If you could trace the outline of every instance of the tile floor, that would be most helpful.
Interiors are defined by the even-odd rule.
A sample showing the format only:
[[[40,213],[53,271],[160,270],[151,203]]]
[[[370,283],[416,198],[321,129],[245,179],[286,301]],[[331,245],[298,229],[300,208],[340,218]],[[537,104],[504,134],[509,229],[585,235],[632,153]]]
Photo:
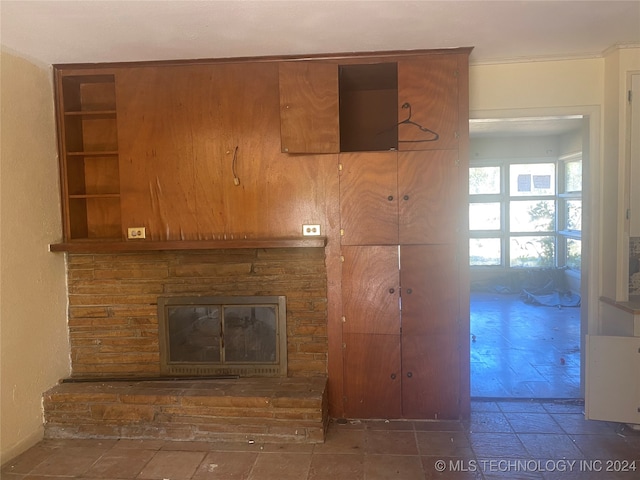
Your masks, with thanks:
[[[471,397],[494,398],[581,398],[580,387],[580,307],[561,308],[531,305],[522,301],[519,295],[509,295],[472,292],[471,297]]]
[[[71,478],[86,480],[116,480],[120,479],[175,480],[237,479],[260,480],[304,480],[459,479],[634,479],[640,476],[640,433],[620,424],[584,420],[582,406],[576,402],[546,402],[524,401],[485,402],[473,401],[470,422],[370,421],[351,421],[344,425],[331,422],[325,444],[295,445],[117,440],[44,440],[2,468],[1,480],[49,480]]]

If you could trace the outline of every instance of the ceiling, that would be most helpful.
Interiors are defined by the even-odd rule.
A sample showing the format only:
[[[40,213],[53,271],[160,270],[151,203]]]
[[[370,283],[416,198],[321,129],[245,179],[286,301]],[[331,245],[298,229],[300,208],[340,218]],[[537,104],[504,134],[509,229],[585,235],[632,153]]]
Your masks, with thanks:
[[[21,56],[47,64],[212,58],[364,51],[402,50],[459,47],[475,47],[469,60],[473,64],[600,56],[613,45],[640,45],[640,0],[630,1],[514,1],[430,1],[376,0],[362,1],[272,1],[208,1],[154,1],[94,0],[62,1],[0,0],[0,37],[4,48]]]

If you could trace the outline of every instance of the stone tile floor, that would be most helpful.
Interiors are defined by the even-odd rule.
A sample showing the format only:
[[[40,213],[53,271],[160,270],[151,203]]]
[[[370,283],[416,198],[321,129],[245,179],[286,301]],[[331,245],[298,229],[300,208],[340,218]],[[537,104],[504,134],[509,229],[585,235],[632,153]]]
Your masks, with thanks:
[[[331,421],[325,443],[313,445],[285,445],[252,443],[178,442],[155,440],[44,440],[2,468],[1,480],[48,480],[70,478],[85,480],[130,480],[134,479],[165,480],[247,479],[252,480],[301,480],[460,479],[640,479],[640,433],[622,424],[584,420],[583,406],[576,402],[494,401],[473,401],[470,422],[390,421],[350,421],[343,425]]]
[[[471,396],[486,398],[581,398],[580,385],[580,307],[560,308],[527,304],[517,295],[471,292]]]

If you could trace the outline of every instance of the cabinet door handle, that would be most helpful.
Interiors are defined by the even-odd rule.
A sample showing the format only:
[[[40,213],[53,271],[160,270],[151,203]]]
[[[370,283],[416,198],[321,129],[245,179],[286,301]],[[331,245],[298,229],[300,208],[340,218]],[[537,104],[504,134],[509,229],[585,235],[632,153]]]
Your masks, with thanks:
[[[410,378],[412,377],[412,372],[407,372],[407,377]]]
[[[388,201],[393,201],[394,197],[391,195],[390,195],[387,197]]]
[[[409,195],[404,195],[403,199],[406,201],[409,200],[410,196],[409,198]]]
[[[394,288],[390,288],[389,291],[390,294],[392,294],[396,291],[395,290]]]
[[[393,372],[390,376],[391,379],[394,380],[396,379],[396,374],[394,373]]]
[[[409,288],[406,290],[407,294],[411,294],[412,293],[412,289],[410,288]]]

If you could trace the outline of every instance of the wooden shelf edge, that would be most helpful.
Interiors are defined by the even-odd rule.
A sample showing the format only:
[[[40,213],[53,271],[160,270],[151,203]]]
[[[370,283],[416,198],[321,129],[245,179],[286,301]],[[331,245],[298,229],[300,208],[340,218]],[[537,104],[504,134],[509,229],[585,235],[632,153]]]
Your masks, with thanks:
[[[116,113],[116,109],[111,109],[109,110],[79,110],[67,111],[63,112],[65,116],[110,116],[115,117]]]
[[[146,241],[142,240],[126,241],[85,241],[65,242],[49,245],[50,252],[88,253],[110,253],[162,251],[176,251],[230,249],[257,248],[263,249],[272,248],[322,248],[326,246],[326,237],[302,237],[298,238],[255,239],[184,241]]]
[[[117,150],[109,150],[107,151],[74,151],[66,152],[66,157],[85,157],[106,156],[118,156],[119,154]]]
[[[107,198],[111,199],[116,198],[116,199],[120,197],[120,193],[109,193],[107,194],[72,194],[68,195],[68,199],[107,199]]]

